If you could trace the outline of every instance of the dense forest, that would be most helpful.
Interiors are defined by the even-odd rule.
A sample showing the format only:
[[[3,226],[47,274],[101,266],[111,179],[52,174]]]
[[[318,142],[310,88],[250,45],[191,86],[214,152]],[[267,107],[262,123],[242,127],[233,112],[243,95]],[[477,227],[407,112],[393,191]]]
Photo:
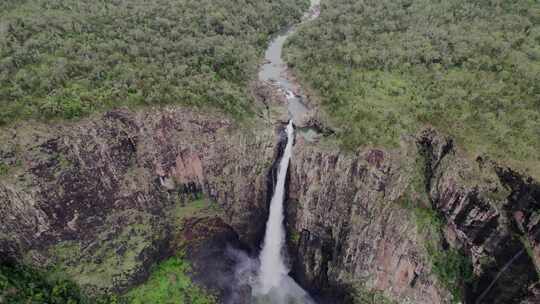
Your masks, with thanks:
[[[110,0],[90,1],[68,0],[5,0],[0,3],[0,116],[0,125],[22,118],[77,118],[94,111],[113,107],[171,103],[216,107],[238,117],[250,111],[250,103],[246,88],[249,80],[253,78],[258,62],[270,36],[288,23],[300,17],[309,3],[305,0],[273,0],[267,1],[245,0]]]
[[[45,278],[44,274],[40,272],[19,264],[4,263],[0,265],[0,303],[38,303],[65,304],[86,303],[84,298],[81,295],[78,287],[74,283],[67,280],[49,280]],[[90,302],[97,304],[102,303],[113,303],[112,301],[95,299]]]
[[[323,2],[321,17],[301,30],[289,41],[286,51],[287,60],[301,77],[320,98],[329,120],[337,130],[343,145],[352,148],[364,145],[397,145],[400,135],[415,132],[420,126],[431,125],[450,134],[472,154],[489,153],[500,160],[519,161],[522,167],[538,162],[540,146],[540,2],[532,0],[334,0]]]

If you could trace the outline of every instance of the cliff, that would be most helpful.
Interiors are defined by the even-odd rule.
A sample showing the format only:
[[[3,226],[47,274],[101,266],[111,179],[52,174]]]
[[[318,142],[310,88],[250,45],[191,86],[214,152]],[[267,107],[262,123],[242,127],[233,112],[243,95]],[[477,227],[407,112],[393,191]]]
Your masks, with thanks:
[[[467,303],[535,303],[538,299],[538,223],[536,213],[540,199],[538,183],[486,159],[469,160],[453,144],[452,140],[427,128],[414,137],[403,138],[399,149],[389,150],[369,149],[353,152],[344,152],[329,145],[312,145],[300,139],[295,147],[291,170],[288,212],[295,273],[300,281],[314,292],[333,297],[336,303],[349,301],[342,291],[351,289],[354,295],[376,290],[401,303],[448,303],[463,300]]]
[[[146,111],[116,110],[75,123],[52,126],[35,124],[17,126],[1,134],[0,159],[8,168],[0,178],[0,251],[2,259],[13,259],[66,274],[91,293],[122,292],[145,280],[152,264],[178,251],[185,251],[195,270],[193,276],[197,282],[215,291],[224,301],[234,296],[236,302],[249,301],[249,287],[241,286],[238,294],[226,283],[236,263],[224,253],[228,245],[256,253],[263,233],[275,172],[283,142],[277,126],[268,122],[240,127],[219,114],[205,114],[177,107]],[[403,137],[400,148],[342,151],[327,138],[313,144],[297,135],[287,183],[287,220],[289,259],[294,279],[326,303],[353,303],[366,296],[371,299],[378,297],[401,303],[448,303],[462,299],[467,303],[537,303],[539,295],[537,266],[540,261],[539,222],[540,187],[537,182],[485,158],[469,160],[450,139],[428,128],[415,136]]]
[[[205,115],[181,108],[139,112],[117,110],[76,123],[56,126],[34,124],[29,126],[21,125],[2,133],[0,159],[9,169],[0,179],[0,258],[15,259],[40,267],[61,265],[61,269],[92,293],[121,292],[146,278],[151,264],[171,254],[171,248],[178,244],[173,240],[182,228],[182,220],[192,216],[209,215],[222,217],[239,235],[244,244],[256,244],[264,227],[268,188],[267,175],[275,158],[276,139],[271,128],[251,128],[252,132],[242,132],[228,120],[218,115]],[[206,206],[198,207],[190,202],[202,196],[220,203],[214,210]]]

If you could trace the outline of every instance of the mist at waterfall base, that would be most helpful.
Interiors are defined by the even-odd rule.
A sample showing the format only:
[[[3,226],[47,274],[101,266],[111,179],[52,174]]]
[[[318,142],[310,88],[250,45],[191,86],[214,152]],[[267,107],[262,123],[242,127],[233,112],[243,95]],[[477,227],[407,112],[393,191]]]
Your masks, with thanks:
[[[285,193],[285,183],[287,171],[291,156],[294,137],[294,128],[291,120],[286,128],[287,138],[287,143],[278,167],[277,182],[270,205],[270,210],[266,228],[263,246],[258,258],[248,256],[245,252],[229,248],[227,253],[236,263],[234,282],[240,286],[249,286],[251,290],[251,303],[258,304],[315,304],[309,295],[288,275],[289,271],[286,261],[285,228],[283,223],[284,217],[284,209],[283,204]],[[233,297],[228,304],[238,303]]]
[[[231,299],[225,303],[230,304],[314,304],[315,302],[288,274],[286,245],[285,244],[286,236],[284,224],[284,200],[286,176],[291,157],[294,138],[293,120],[299,120],[309,111],[303,102],[302,90],[287,78],[287,66],[282,57],[283,47],[288,37],[295,33],[299,25],[288,28],[285,32],[280,33],[269,45],[265,53],[265,62],[259,72],[259,81],[271,84],[281,93],[285,94],[290,120],[286,129],[287,143],[279,165],[277,183],[271,200],[269,216],[267,222],[264,240],[259,257],[250,257],[245,252],[228,247],[227,254],[235,263],[234,278],[230,280],[233,292]],[[318,18],[320,11],[320,0],[311,0],[310,7],[302,19],[302,23]],[[251,290],[251,300],[247,302],[243,301],[242,293],[246,288]],[[304,132],[302,137],[306,138]]]

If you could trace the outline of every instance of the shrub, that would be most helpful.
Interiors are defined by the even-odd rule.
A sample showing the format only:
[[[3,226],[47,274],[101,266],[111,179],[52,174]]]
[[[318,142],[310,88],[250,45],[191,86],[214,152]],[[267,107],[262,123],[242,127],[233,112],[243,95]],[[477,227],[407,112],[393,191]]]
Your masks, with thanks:
[[[44,274],[28,267],[18,264],[7,264],[5,263],[0,265],[0,303],[40,303],[63,304],[73,304],[82,302],[82,298],[78,287],[72,281],[62,280],[50,281],[46,280]]]
[[[190,265],[180,256],[176,256],[168,259],[158,264],[152,273],[148,281],[128,292],[124,299],[127,303],[136,304],[143,304],[147,303],[162,304],[171,303],[171,299],[174,299],[174,303],[181,304],[209,304],[217,302],[215,297],[207,293],[202,289],[193,283],[187,274],[190,270]]]
[[[435,210],[428,208],[415,206],[409,202],[404,205],[412,206],[412,211],[418,230],[424,237],[424,243],[432,268],[433,273],[437,276],[439,282],[452,293],[454,302],[457,303],[463,299],[463,285],[473,280],[473,275],[472,264],[469,257],[462,252],[454,248],[449,248],[443,249],[441,245],[441,234],[445,224],[444,220]]]
[[[9,171],[9,166],[1,162],[0,163],[0,176],[5,175],[7,175]]]

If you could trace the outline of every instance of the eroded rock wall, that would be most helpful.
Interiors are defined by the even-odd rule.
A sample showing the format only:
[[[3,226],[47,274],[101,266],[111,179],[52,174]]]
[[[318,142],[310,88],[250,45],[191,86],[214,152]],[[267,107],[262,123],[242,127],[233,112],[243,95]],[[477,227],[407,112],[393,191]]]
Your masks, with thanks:
[[[446,238],[453,246],[460,247],[471,257],[476,278],[467,286],[467,303],[519,303],[535,297],[534,287],[538,280],[537,250],[538,246],[535,219],[534,215],[540,203],[540,189],[538,184],[531,179],[523,177],[509,169],[504,169],[494,162],[480,157],[473,162],[459,157],[451,139],[437,135],[432,129],[420,134],[419,143],[426,160],[426,173],[428,191],[434,208],[446,218]]]
[[[411,182],[410,163],[414,158],[414,150],[409,151],[405,148],[399,152],[390,152],[374,149],[357,153],[343,153],[334,148],[324,149],[300,142],[295,147],[291,170],[291,183],[288,203],[291,216],[292,230],[299,234],[295,245],[295,271],[303,284],[312,287],[314,292],[331,293],[361,284],[363,288],[381,290],[391,297],[414,303],[447,303],[448,292],[436,286],[423,250],[423,241],[408,213],[400,200]],[[335,304],[344,301],[345,295],[333,294]]]
[[[86,269],[70,268],[71,274],[89,289],[99,292],[121,291],[144,279],[152,263],[168,254],[171,231],[179,227],[171,227],[168,212],[200,193],[217,202],[221,211],[221,216],[239,235],[241,241],[255,247],[265,223],[266,213],[267,178],[276,154],[276,138],[272,127],[256,127],[246,132],[219,115],[205,115],[181,108],[171,107],[165,109],[140,112],[118,110],[68,125],[53,126],[36,124],[18,126],[3,132],[1,140],[2,162],[9,164],[9,173],[0,178],[0,248],[2,258],[18,258],[39,266],[51,264],[63,255],[74,256],[81,262],[88,262]],[[117,268],[119,271],[108,272],[102,267]]]
[[[471,261],[474,273],[470,281],[463,286],[466,303],[534,303],[538,298],[538,222],[536,213],[540,202],[538,183],[486,159],[470,160],[459,153],[452,140],[431,129],[426,129],[414,137],[404,138],[400,148],[386,151],[374,149],[345,153],[336,148],[308,144],[300,140],[296,145],[291,165],[288,210],[294,271],[300,282],[315,292],[332,295],[338,303],[347,297],[335,293],[359,285],[370,290],[376,290],[401,303],[450,303],[453,298],[433,273],[432,264],[425,249],[426,241],[415,223],[416,219],[403,203],[405,198],[425,196],[424,208],[433,209],[444,221],[439,250],[457,249]]]
[[[205,220],[208,225],[187,221],[183,231],[202,231],[208,227],[219,227],[218,232],[236,244],[246,244],[256,251],[264,231],[268,201],[272,193],[276,162],[280,155],[280,127],[269,123],[245,126],[244,130],[218,114],[203,114],[177,107],[163,109],[140,112],[118,110],[68,125],[47,126],[34,123],[15,127],[0,134],[0,159],[10,167],[8,173],[0,177],[0,250],[1,258],[14,258],[40,266],[68,260],[68,272],[86,288],[95,292],[122,291],[147,278],[149,265],[171,253],[178,222],[170,220],[171,216],[183,218],[173,210],[202,193],[218,203],[220,220],[213,215]],[[449,303],[452,297],[434,274],[425,246],[425,240],[403,198],[411,197],[431,208],[445,220],[440,249],[457,248],[470,259],[474,270],[474,278],[466,287],[466,303],[536,303],[539,293],[537,269],[540,259],[539,215],[540,189],[537,182],[486,159],[469,160],[461,155],[450,139],[428,129],[413,137],[404,138],[401,147],[389,150],[371,149],[344,153],[335,145],[324,141],[314,144],[297,138],[289,171],[287,189],[287,226],[292,274],[304,287],[325,298],[326,303],[343,303],[355,288],[381,291],[388,297],[402,303]],[[221,252],[224,245],[211,234],[207,234],[211,252]],[[192,252],[206,252],[204,246]],[[208,285],[220,285],[212,280]]]

